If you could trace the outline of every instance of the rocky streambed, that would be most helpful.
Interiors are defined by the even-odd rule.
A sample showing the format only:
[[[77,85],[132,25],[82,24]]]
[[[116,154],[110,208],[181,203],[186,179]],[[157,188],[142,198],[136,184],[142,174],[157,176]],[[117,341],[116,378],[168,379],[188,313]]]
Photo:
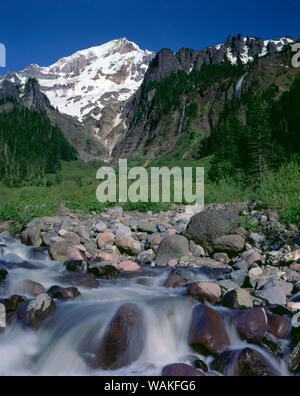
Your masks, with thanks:
[[[261,209],[261,202],[254,201],[242,204],[212,205],[199,214],[196,207],[179,207],[170,212],[155,214],[151,213],[125,212],[118,206],[104,213],[80,216],[64,209],[54,218],[35,219],[18,235],[13,238],[9,233],[11,222],[0,224],[0,317],[1,321],[0,344],[0,375],[93,375],[236,376],[299,376],[300,362],[300,236],[296,225],[283,225],[277,213]]]

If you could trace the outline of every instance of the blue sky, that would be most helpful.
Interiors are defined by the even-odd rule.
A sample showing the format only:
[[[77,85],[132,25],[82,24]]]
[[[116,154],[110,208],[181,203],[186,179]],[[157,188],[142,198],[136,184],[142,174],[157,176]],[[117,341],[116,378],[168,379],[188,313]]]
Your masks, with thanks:
[[[183,47],[199,49],[225,41],[228,35],[241,33],[246,36],[258,36],[264,38],[277,38],[287,35],[300,37],[300,0],[254,0],[248,1],[234,0],[109,0],[11,0],[0,4],[0,41],[7,46],[7,68],[11,70],[19,70],[32,63],[45,66],[55,62],[60,58],[71,54],[77,50],[101,44],[116,38],[125,37],[135,42],[142,48],[156,51],[166,47],[175,51]],[[0,68],[0,74],[4,73],[6,69]]]

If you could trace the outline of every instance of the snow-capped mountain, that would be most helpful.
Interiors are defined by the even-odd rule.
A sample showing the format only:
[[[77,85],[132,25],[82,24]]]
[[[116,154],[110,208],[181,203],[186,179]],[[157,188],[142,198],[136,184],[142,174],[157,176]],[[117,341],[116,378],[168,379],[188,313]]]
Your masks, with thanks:
[[[35,64],[31,65],[20,72],[9,72],[5,77],[11,81],[23,85],[30,76],[38,80],[42,90],[48,97],[52,105],[61,112],[75,117],[81,122],[91,113],[98,121],[101,116],[101,111],[108,103],[126,101],[139,87],[150,62],[154,58],[154,53],[142,50],[135,44],[123,38],[102,45],[77,52],[70,56],[62,59],[48,67],[41,67]],[[96,107],[98,112],[92,114]]]

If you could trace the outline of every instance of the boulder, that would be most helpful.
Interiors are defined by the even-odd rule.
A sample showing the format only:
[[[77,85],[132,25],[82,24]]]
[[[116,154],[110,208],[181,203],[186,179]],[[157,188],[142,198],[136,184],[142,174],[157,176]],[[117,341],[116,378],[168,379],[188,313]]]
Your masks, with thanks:
[[[167,366],[163,368],[162,372],[162,376],[165,377],[185,377],[200,376],[205,377],[206,375],[202,372],[193,367],[186,364],[182,364],[178,363],[179,364],[172,364]]]
[[[245,239],[242,236],[238,235],[225,235],[227,236],[222,236],[216,239],[213,244],[214,244],[214,249],[217,251],[231,253],[238,253],[242,251],[244,247],[245,243]]]
[[[26,280],[21,283],[21,289],[26,293],[28,293],[34,296],[36,296],[40,294],[45,293],[46,290],[45,289],[41,284],[28,280]]]
[[[146,329],[145,331],[145,324],[144,315],[141,309],[136,304],[126,303],[117,312],[108,326],[96,354],[95,368],[96,367],[108,370],[115,370],[130,365],[140,357],[144,346]]]
[[[290,320],[282,316],[274,314],[269,314],[268,317],[268,332],[280,339],[282,339],[286,338],[290,330],[291,326]]]
[[[42,225],[41,223],[37,223],[27,228],[21,234],[21,239],[23,244],[30,246],[41,246],[42,242],[41,231]]]
[[[243,309],[252,309],[253,307],[253,303],[252,298],[248,291],[243,289],[236,289],[234,290],[228,291],[224,296],[223,300],[223,304],[224,306],[229,308],[242,310]]]
[[[62,288],[58,286],[53,286],[47,292],[52,298],[62,300],[72,300],[81,295],[81,294],[77,288],[76,287]]]
[[[213,253],[214,247],[213,242],[218,238],[225,235],[230,233],[233,229],[240,221],[240,217],[228,211],[209,209],[193,216],[190,222],[187,227],[186,232],[187,237],[207,250],[211,253]]]
[[[173,235],[165,238],[160,243],[155,259],[157,266],[166,267],[171,259],[180,259],[185,256],[189,256],[189,245],[188,241],[185,237],[177,235]]]
[[[289,371],[293,373],[299,373],[300,369],[300,342],[298,342],[299,343],[291,348],[291,349],[288,354],[287,359],[287,363]]]
[[[77,273],[71,273],[62,276],[58,278],[59,281],[64,284],[77,287],[81,287],[89,289],[98,288],[99,284],[94,274],[90,273],[85,274]]]
[[[218,312],[207,306],[203,305],[198,305],[193,309],[192,319],[189,331],[189,336],[188,340],[189,344],[195,351],[204,355],[217,355],[230,345],[230,340],[221,317]]]
[[[142,271],[143,269],[136,263],[130,260],[125,260],[127,261],[121,261],[119,265],[119,267],[122,271],[127,272],[133,272]]]
[[[141,242],[134,240],[131,236],[127,236],[123,235],[122,236],[118,236],[116,239],[116,245],[119,249],[121,253],[125,253],[131,256],[138,256],[141,252]]]
[[[49,249],[49,253],[51,257],[54,261],[59,261],[78,260],[84,260],[85,258],[78,248],[70,244],[66,241],[61,241],[63,242],[58,242],[51,245]]]
[[[104,232],[99,234],[97,240],[97,244],[99,248],[100,249],[104,248],[108,246],[112,246],[114,244],[115,238],[114,234],[109,232]]]
[[[257,308],[250,310],[246,310],[248,311],[238,313],[234,321],[237,329],[238,333],[243,340],[250,340],[254,339],[261,340],[265,335],[268,329],[268,321],[266,313],[263,308]]]
[[[139,232],[145,232],[149,234],[152,234],[157,232],[157,227],[151,223],[147,221],[142,221],[140,222],[139,222],[137,227]]]
[[[188,294],[194,297],[197,297],[200,301],[204,302],[208,302],[214,304],[220,300],[222,294],[220,286],[218,284],[211,282],[196,282],[198,283],[193,283],[188,286]]]
[[[289,263],[300,262],[300,249],[298,249],[285,255],[282,259],[282,263],[289,264]]]
[[[88,271],[89,273],[94,275],[96,278],[108,280],[116,279],[119,277],[120,271],[114,266],[110,264],[112,263],[106,262],[90,262],[89,265]]]
[[[174,270],[171,271],[167,280],[165,281],[164,286],[168,288],[172,287],[173,288],[181,287],[183,284],[187,282],[187,279],[184,278],[182,274],[182,271],[174,269]]]
[[[258,352],[254,350],[249,348],[244,349],[240,350],[225,351],[215,359],[210,368],[226,376],[249,377],[270,377],[281,376],[262,355]]]
[[[270,305],[286,305],[287,303],[287,298],[285,294],[281,288],[277,286],[272,286],[274,287],[268,287],[263,290],[258,292],[257,295],[260,298]]]
[[[19,306],[18,311],[18,318],[26,325],[30,327],[35,330],[37,330],[41,327],[42,323],[54,313],[56,309],[56,305],[50,295],[46,293],[42,293],[33,300],[28,303],[25,303]]]

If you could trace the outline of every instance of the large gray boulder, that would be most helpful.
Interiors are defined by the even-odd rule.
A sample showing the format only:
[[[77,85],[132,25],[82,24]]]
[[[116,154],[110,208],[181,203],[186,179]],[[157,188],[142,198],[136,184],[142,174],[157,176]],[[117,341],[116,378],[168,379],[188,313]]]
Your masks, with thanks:
[[[156,256],[155,261],[158,266],[167,266],[171,259],[180,259],[189,255],[189,242],[185,237],[177,235],[173,235],[163,239],[160,244]]]
[[[227,234],[230,234],[234,227],[240,223],[240,217],[228,211],[210,209],[193,216],[186,230],[186,234],[187,238],[192,240],[196,243],[200,245],[211,253],[213,253],[214,249],[214,241],[218,238]]]

